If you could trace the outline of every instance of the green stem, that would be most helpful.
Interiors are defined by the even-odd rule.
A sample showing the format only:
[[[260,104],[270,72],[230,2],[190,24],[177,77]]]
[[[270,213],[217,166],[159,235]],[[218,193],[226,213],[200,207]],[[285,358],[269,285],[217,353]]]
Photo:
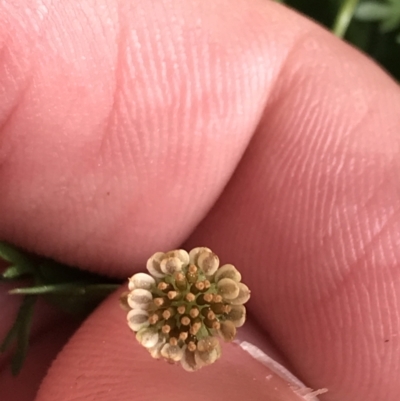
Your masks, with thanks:
[[[36,296],[27,295],[24,299],[17,319],[19,328],[18,329],[18,334],[17,339],[18,343],[17,348],[13,357],[11,365],[12,373],[15,377],[19,373],[22,367],[27,355],[29,346],[29,339],[34,309],[34,306],[37,300]]]
[[[9,294],[18,295],[24,295],[33,294],[37,295],[50,294],[61,294],[59,293],[69,294],[84,295],[90,293],[103,293],[108,294],[120,287],[119,285],[115,284],[92,284],[82,285],[75,283],[69,284],[58,284],[37,286],[33,287],[19,288],[14,289],[9,291]]]
[[[31,326],[34,307],[37,297],[35,296],[29,295],[25,296],[19,309],[17,317],[13,325],[9,331],[0,347],[0,353],[5,352],[13,342],[16,342],[17,347],[12,359],[12,371],[13,375],[17,375],[21,369],[27,354],[29,343],[29,335]]]
[[[332,30],[335,35],[341,38],[345,36],[346,32],[355,12],[357,6],[360,0],[344,0],[340,8],[334,23]]]

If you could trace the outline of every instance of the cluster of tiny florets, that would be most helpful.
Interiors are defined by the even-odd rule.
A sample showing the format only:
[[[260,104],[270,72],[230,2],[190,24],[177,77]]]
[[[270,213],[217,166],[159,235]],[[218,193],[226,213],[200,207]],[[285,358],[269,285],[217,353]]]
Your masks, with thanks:
[[[187,252],[180,249],[165,253],[157,252],[147,261],[147,269],[150,274],[138,273],[129,278],[129,292],[122,298],[129,311],[127,317],[129,327],[134,332],[139,343],[147,349],[154,358],[162,358],[172,363],[180,362],[185,370],[194,371],[213,363],[222,355],[218,337],[231,342],[235,337],[237,328],[244,324],[246,317],[246,310],[243,304],[249,300],[250,292],[247,286],[241,282],[241,275],[233,265],[227,263],[219,268],[219,257],[208,248],[200,247]]]

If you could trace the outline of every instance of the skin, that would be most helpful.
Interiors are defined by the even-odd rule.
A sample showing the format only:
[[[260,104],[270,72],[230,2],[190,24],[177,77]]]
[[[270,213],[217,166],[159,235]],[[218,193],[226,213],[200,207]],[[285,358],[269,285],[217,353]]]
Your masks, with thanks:
[[[400,92],[398,85],[366,57],[311,22],[280,5],[263,0],[107,1],[43,1],[41,7],[8,1],[0,5],[0,238],[35,252],[94,271],[124,278],[142,269],[146,259],[155,251],[206,245],[215,251],[223,262],[236,264],[253,293],[248,311],[259,329],[249,329],[267,349],[270,339],[298,376],[313,388],[328,387],[324,401],[397,401],[400,393],[399,293],[400,289],[399,260],[399,161]],[[224,350],[223,360],[203,373],[189,375],[150,359],[131,337],[116,302],[118,294],[112,296],[83,324],[59,354],[46,376],[46,369],[77,324],[41,305],[27,366],[20,378],[12,379],[5,367],[8,355],[1,358],[0,390],[11,400],[18,390],[18,400],[59,401],[95,399],[101,401],[120,399],[157,400],[174,393],[178,399],[241,399],[251,393],[253,399],[274,399],[265,384],[265,368],[233,346]],[[2,336],[11,321],[19,300],[6,296],[4,286],[0,295],[5,318],[0,330]],[[280,400],[292,399],[283,393]]]

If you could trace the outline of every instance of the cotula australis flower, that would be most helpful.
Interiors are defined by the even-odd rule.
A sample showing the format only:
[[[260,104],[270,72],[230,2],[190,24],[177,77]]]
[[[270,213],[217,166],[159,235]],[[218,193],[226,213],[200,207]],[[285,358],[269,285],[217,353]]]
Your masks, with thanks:
[[[218,337],[229,342],[235,338],[237,328],[244,324],[246,317],[246,310],[244,304],[250,299],[250,292],[247,286],[241,282],[241,274],[232,264],[225,264],[219,268],[219,257],[208,248],[199,246],[188,253],[181,249],[165,253],[157,252],[147,261],[147,269],[150,274],[138,273],[129,278],[129,291],[122,298],[129,311],[127,317],[129,327],[136,335],[138,342],[148,350],[152,357],[164,359],[172,363],[179,362],[185,370],[194,371],[213,363],[222,355]]]

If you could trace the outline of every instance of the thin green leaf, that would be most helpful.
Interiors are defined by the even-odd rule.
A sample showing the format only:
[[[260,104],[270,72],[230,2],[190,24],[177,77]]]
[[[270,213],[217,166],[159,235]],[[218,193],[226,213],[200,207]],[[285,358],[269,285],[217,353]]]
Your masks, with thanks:
[[[2,353],[6,351],[9,347],[13,341],[17,336],[18,332],[18,324],[17,320],[16,320],[11,328],[8,332],[6,336],[0,346],[0,353]]]
[[[27,271],[33,271],[33,265],[28,257],[18,250],[13,246],[2,241],[0,241],[0,258],[4,260],[13,264],[14,265],[24,269]]]
[[[3,271],[2,278],[10,280],[17,279],[22,277],[32,272],[30,271],[32,270],[28,270],[22,265],[11,265],[13,266],[9,266],[4,272]]]
[[[18,329],[17,348],[15,353],[12,359],[11,367],[13,375],[17,375],[20,371],[26,358],[29,346],[29,338],[33,315],[34,307],[37,297],[35,296],[25,296],[19,311],[16,321],[18,325]]]
[[[22,288],[17,288],[9,291],[9,294],[18,295],[24,295],[33,294],[37,295],[52,294],[65,294],[76,295],[101,294],[107,294],[117,289],[120,286],[116,284],[90,284],[70,283],[65,284],[61,284],[47,285],[37,286]]]
[[[61,310],[77,317],[82,317],[88,314],[105,298],[121,286],[117,284],[86,284],[70,283],[68,284],[58,284],[14,289],[9,292],[11,294],[20,295],[33,294],[43,296],[45,300],[59,308]]]
[[[391,7],[387,4],[369,1],[370,2],[365,2],[360,4],[357,8],[354,15],[358,19],[364,21],[379,21],[383,20],[387,18],[391,15]]]
[[[381,31],[384,33],[386,33],[394,30],[398,28],[400,24],[400,13],[398,14],[394,14],[393,12],[388,18],[381,22],[380,27]]]

